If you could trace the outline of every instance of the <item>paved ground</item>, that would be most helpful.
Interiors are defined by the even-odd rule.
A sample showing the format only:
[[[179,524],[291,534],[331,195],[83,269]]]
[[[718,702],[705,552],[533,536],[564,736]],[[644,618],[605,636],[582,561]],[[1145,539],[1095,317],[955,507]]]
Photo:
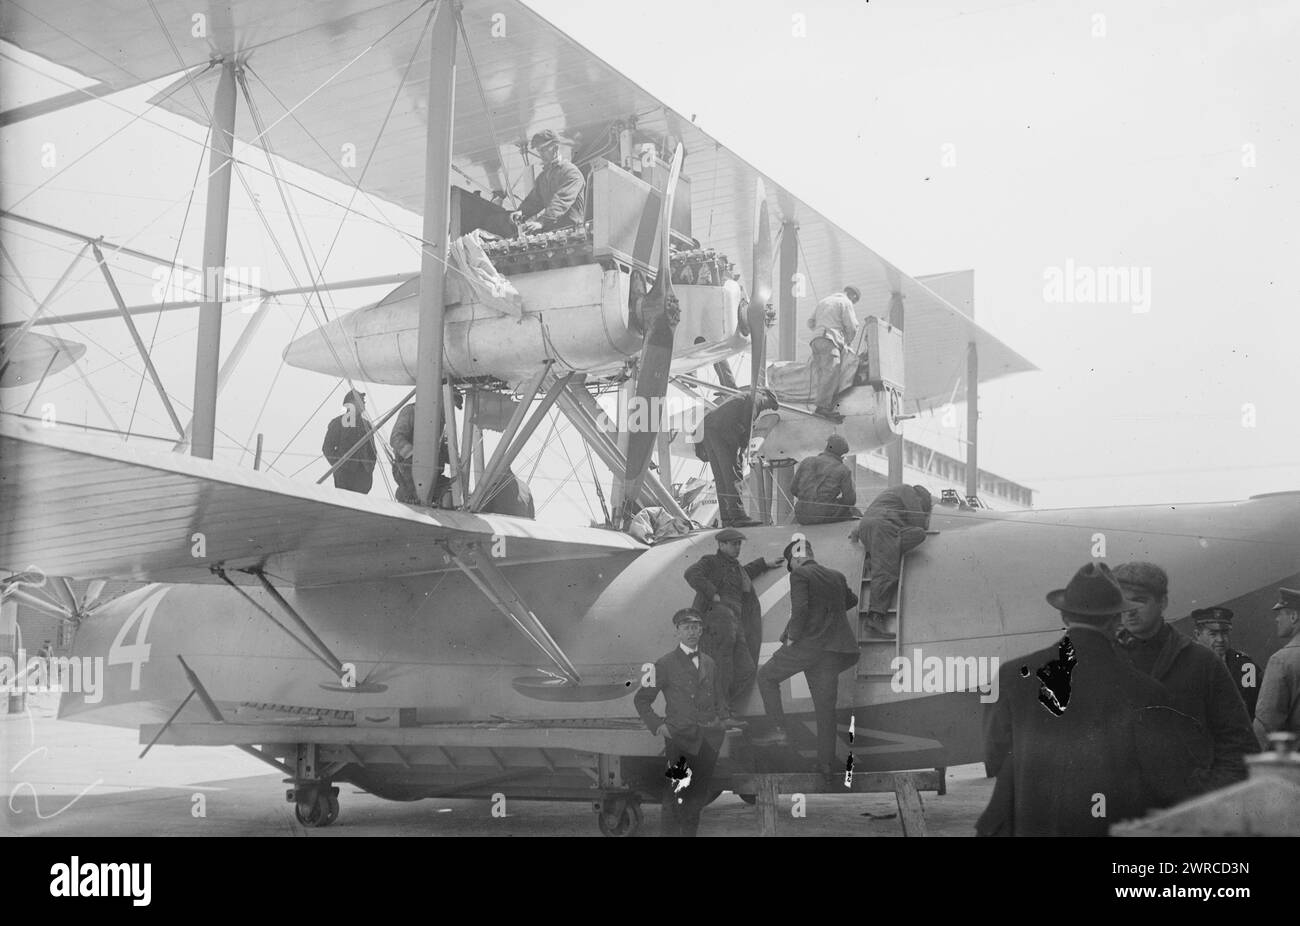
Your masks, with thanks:
[[[18,835],[306,836],[332,838],[361,835],[598,836],[598,832],[588,803],[510,801],[507,794],[504,817],[493,817],[490,801],[459,799],[388,802],[341,784],[339,821],[329,828],[309,829],[298,824],[284,794],[283,775],[232,748],[157,747],[142,761],[135,731],[55,720],[52,696],[29,699],[28,714],[0,715],[0,786],[5,798],[0,833]],[[807,796],[805,817],[794,818],[789,796],[779,826],[781,836],[861,835],[901,837],[894,797],[883,795]],[[922,794],[929,834],[969,836],[992,790],[979,765],[950,768],[947,795]],[[757,835],[757,810],[727,792],[704,812],[701,836]],[[643,833],[653,834],[658,827],[659,807],[646,806]]]

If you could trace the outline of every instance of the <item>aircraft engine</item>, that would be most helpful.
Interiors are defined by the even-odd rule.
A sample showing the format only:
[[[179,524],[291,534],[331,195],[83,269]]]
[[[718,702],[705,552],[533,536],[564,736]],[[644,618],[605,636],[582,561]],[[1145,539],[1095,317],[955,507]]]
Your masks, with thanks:
[[[514,274],[509,278],[522,297],[521,315],[502,314],[476,301],[446,305],[445,364],[452,379],[491,376],[513,384],[528,378],[545,358],[555,359],[557,371],[574,369],[597,376],[617,374],[641,350],[642,336],[629,311],[631,273],[623,265],[605,266],[593,263]],[[283,353],[288,364],[335,377],[345,371],[352,379],[375,384],[409,385],[415,382],[419,307],[418,279],[409,281],[374,305],[355,310],[292,342]],[[736,330],[741,294],[733,280],[702,285],[673,281],[681,310],[672,372],[686,372],[745,348],[747,339]],[[683,255],[674,258],[674,277],[684,279],[692,267],[709,263]]]

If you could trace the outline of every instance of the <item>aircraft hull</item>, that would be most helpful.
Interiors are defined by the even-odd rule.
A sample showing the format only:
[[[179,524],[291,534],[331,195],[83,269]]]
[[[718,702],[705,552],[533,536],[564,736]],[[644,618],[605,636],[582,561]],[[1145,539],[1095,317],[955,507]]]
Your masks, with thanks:
[[[632,696],[647,664],[674,646],[670,615],[693,598],[681,575],[689,564],[715,548],[711,532],[649,549],[638,558],[512,566],[505,573],[589,684],[604,692],[598,700],[530,695],[530,684],[546,677],[549,662],[458,572],[286,592],[285,596],[342,661],[355,665],[357,680],[385,686],[381,691],[343,691],[338,678],[232,590],[218,586],[151,586],[112,602],[82,624],[75,639],[75,655],[105,657],[105,688],[94,704],[80,693],[63,695],[60,717],[129,726],[163,722],[191,688],[176,657],[183,656],[231,722],[285,722],[296,717],[318,723],[346,723],[358,713],[403,710],[418,724],[506,720],[560,722],[633,720]],[[919,667],[932,658],[1007,662],[1056,639],[1060,617],[1043,598],[1104,546],[1106,562],[1146,559],[1163,564],[1171,576],[1170,619],[1207,605],[1225,604],[1238,612],[1235,644],[1263,662],[1272,650],[1268,607],[1278,586],[1300,581],[1300,492],[1236,503],[1002,513],[937,509],[931,526],[940,531],[908,556],[902,593],[900,657]],[[857,767],[866,770],[938,767],[981,760],[981,718],[994,692],[980,690],[973,674],[961,690],[945,690],[945,680],[859,678],[855,669],[840,675],[838,706],[843,750],[851,717]],[[862,548],[847,541],[849,522],[803,528],[820,561],[842,571],[856,589],[861,577]],[[772,569],[755,582],[763,610],[763,658],[775,649],[789,615],[788,576]],[[743,559],[778,556],[797,525],[750,529]],[[811,702],[801,675],[782,685],[787,710],[806,725],[805,751],[812,752]],[[183,722],[209,719],[195,699],[179,718]],[[761,702],[753,691],[743,713],[761,716]],[[278,614],[268,596],[250,589],[253,599]]]

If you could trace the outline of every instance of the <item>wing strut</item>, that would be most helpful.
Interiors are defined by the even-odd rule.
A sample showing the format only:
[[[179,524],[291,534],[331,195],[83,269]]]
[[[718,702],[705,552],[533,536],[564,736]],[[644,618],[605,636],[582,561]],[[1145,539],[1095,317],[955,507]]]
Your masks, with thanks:
[[[347,667],[320,638],[271,583],[260,568],[241,570],[256,577],[271,597],[306,636],[310,642],[305,641],[248,594],[244,589],[228,577],[223,566],[213,565],[211,571],[258,609],[302,648],[328,668],[335,678],[342,680],[345,676]],[[387,685],[359,680],[351,684],[321,684],[328,690],[349,693],[375,693],[387,690]]]
[[[574,665],[537,617],[531,611],[497,566],[481,549],[476,550],[476,555],[471,559],[447,544],[447,551],[452,560],[492,603],[499,610],[514,623],[522,633],[556,665],[566,680],[575,685],[580,684],[581,678]]]

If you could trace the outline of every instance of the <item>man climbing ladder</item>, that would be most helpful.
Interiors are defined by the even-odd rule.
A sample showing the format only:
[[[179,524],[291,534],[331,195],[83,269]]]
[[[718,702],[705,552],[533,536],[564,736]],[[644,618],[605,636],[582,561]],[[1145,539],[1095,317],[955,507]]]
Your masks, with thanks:
[[[898,586],[899,574],[903,555],[924,541],[932,507],[932,496],[925,487],[904,485],[887,489],[879,494],[866,509],[860,522],[849,535],[851,540],[862,543],[866,547],[868,560],[863,570],[871,575],[870,594],[866,626],[882,638],[891,639],[895,635],[886,627],[886,619]]]

